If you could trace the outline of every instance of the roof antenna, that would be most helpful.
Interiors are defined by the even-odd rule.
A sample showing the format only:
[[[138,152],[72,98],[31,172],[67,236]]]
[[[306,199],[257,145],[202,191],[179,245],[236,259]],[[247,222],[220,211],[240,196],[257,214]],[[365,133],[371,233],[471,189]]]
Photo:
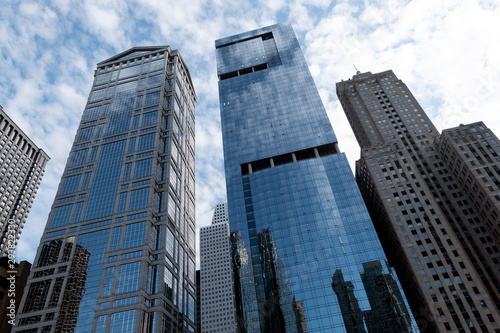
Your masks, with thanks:
[[[353,63],[353,65],[356,71],[356,75],[362,74],[361,73]]]

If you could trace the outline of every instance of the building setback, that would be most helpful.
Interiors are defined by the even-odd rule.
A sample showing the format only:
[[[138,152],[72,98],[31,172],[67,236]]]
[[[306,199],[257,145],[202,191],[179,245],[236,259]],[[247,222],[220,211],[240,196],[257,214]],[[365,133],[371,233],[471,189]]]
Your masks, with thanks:
[[[499,249],[500,183],[497,179],[500,175],[499,141],[483,123],[463,125],[439,133],[406,85],[390,71],[379,73],[358,73],[351,79],[337,83],[337,94],[361,148],[361,157],[356,163],[356,179],[390,262],[396,269],[421,332],[500,332]]]
[[[283,23],[217,40],[216,51],[229,218],[230,223],[238,332],[412,332],[412,322],[396,279],[389,266],[344,154],[339,151],[336,138],[292,28],[289,24]]]
[[[36,146],[31,140],[12,120],[5,112],[0,104],[0,257],[9,256],[9,249],[11,254],[14,258],[14,252],[21,234],[36,193],[43,175],[45,167],[50,158],[44,151]]]
[[[227,203],[216,205],[211,225],[200,228],[200,274],[201,332],[205,333],[216,332],[237,332],[232,269],[231,250],[229,223],[227,209]]]
[[[196,99],[188,69],[178,52],[167,46],[154,47],[136,47],[108,59],[98,64],[93,85],[48,220],[18,314],[17,332],[191,332],[195,330],[195,235],[194,110]]]

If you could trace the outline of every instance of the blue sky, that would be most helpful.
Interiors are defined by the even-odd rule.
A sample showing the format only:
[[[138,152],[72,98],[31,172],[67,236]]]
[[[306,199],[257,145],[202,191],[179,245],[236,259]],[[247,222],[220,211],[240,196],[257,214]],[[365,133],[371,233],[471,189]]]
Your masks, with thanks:
[[[210,224],[212,212],[216,204],[225,201],[225,191],[215,58],[214,40],[223,37],[288,20],[293,25],[339,141],[339,146],[347,155],[352,167],[359,156],[359,149],[335,94],[335,82],[352,77],[355,72],[353,64],[361,71],[378,72],[391,69],[405,82],[430,116],[439,130],[481,120],[500,136],[500,42],[500,6],[497,0],[417,0],[353,1],[297,0],[293,1],[277,0],[247,1],[209,0],[171,1],[148,0],[126,1],[94,0],[12,1],[3,2],[0,15],[0,103],[9,115],[51,158],[21,237],[17,254],[19,260],[33,261],[91,86],[96,63],[135,46],[168,45],[180,51],[190,70],[198,98],[196,109],[196,167],[197,227]]]

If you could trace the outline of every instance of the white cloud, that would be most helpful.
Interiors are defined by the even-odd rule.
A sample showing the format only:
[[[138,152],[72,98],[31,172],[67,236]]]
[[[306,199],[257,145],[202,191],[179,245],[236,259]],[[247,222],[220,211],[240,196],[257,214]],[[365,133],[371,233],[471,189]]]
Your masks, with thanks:
[[[481,119],[500,136],[500,121],[496,115],[500,99],[500,70],[497,64],[500,57],[500,45],[495,42],[500,34],[500,9],[495,1],[455,0],[447,3],[428,0],[400,1],[339,1],[335,3],[325,0],[266,1],[194,0],[187,5],[178,1],[140,0],[132,1],[59,0],[48,3],[32,2],[6,2],[0,12],[0,103],[31,138],[52,156],[19,244],[19,258],[32,259],[45,224],[91,85],[96,63],[136,45],[168,45],[180,51],[189,68],[198,96],[196,133],[197,183],[197,226],[210,224],[214,205],[225,201],[225,192],[215,59],[214,40],[274,23],[286,17],[294,26],[339,141],[340,148],[346,152],[352,167],[359,154],[359,149],[335,95],[335,83],[354,75],[353,63],[362,71],[376,72],[391,69],[406,83],[440,129]]]
[[[492,42],[500,33],[500,24],[493,17],[498,17],[499,9],[485,8],[473,1],[435,2],[424,0],[419,0],[406,3],[402,1],[371,2],[359,7],[347,2],[336,5],[329,14],[306,34],[306,58],[311,65],[313,75],[324,100],[342,149],[347,153],[352,167],[359,153],[342,110],[336,101],[335,82],[352,77],[354,73],[353,63],[362,71],[376,72],[393,69],[398,77],[406,83],[439,129],[479,120],[492,120],[486,125],[500,134],[500,124],[489,115],[494,114],[494,105],[499,105],[500,101],[496,82],[500,82],[498,66],[494,65],[499,56],[499,46]]]

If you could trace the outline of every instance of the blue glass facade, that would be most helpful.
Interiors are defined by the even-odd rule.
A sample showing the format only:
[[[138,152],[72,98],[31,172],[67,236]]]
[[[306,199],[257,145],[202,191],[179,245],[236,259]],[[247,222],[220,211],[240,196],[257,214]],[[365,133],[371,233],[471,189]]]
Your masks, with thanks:
[[[35,261],[25,296],[21,303],[16,331],[23,332],[194,332],[195,300],[194,133],[194,108],[196,98],[188,70],[179,53],[167,46],[134,48],[98,64],[93,85],[48,221]]]
[[[394,275],[387,262],[345,156],[338,148],[336,138],[292,28],[289,24],[279,24],[216,41],[220,102],[229,216],[233,250],[233,261],[239,332],[412,332],[411,319]],[[215,324],[209,332],[218,332]]]

